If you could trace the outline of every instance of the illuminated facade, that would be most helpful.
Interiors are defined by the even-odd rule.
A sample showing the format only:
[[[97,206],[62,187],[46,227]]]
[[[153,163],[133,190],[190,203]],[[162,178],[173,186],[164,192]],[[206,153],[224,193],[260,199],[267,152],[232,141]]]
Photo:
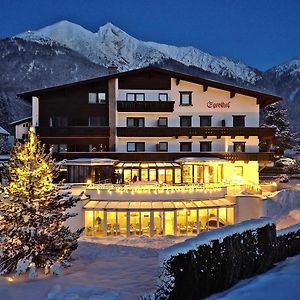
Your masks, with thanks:
[[[275,131],[271,128],[259,128],[259,111],[262,106],[279,101],[279,97],[240,87],[174,72],[154,67],[147,68],[119,73],[115,73],[90,80],[20,94],[21,97],[32,102],[32,123],[43,142],[52,149],[57,159],[66,159],[67,181],[75,183],[88,181],[96,184],[85,192],[91,198],[83,207],[83,217],[87,235],[124,235],[196,234],[204,230],[235,223],[235,201],[227,197],[232,186],[250,185],[255,186],[259,184],[259,163],[273,161],[272,153],[259,153],[258,143],[262,139],[272,139]],[[187,187],[192,189],[183,194]]]

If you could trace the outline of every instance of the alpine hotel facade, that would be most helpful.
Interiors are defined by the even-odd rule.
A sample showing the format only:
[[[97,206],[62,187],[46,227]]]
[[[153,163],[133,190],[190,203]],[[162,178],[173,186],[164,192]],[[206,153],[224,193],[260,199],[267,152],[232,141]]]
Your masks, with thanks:
[[[67,182],[74,183],[74,188],[79,183],[85,183],[85,191],[86,199],[82,201],[82,214],[77,220],[77,226],[85,226],[85,234],[95,236],[118,235],[191,235],[262,215],[260,200],[255,196],[242,198],[237,196],[240,192],[250,188],[259,192],[259,166],[273,161],[273,154],[268,152],[259,152],[259,141],[263,139],[272,139],[275,133],[273,128],[259,128],[259,111],[263,106],[282,100],[276,96],[219,82],[154,67],[118,73],[111,67],[109,75],[89,80],[18,94],[24,99],[32,103],[32,124],[43,143],[52,150],[57,160],[66,160],[65,166]]]

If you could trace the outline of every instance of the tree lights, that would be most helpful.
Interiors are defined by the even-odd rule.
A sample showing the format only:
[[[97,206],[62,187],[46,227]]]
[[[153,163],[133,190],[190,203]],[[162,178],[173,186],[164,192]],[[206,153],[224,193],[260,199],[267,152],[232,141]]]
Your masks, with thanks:
[[[72,233],[69,228],[64,226],[65,221],[76,214],[66,212],[66,210],[74,206],[79,199],[63,192],[58,186],[53,183],[53,179],[57,176],[59,167],[51,157],[51,153],[46,154],[32,129],[30,129],[28,140],[23,144],[18,143],[12,150],[8,171],[8,186],[1,186],[1,191],[4,196],[4,200],[0,202],[0,274],[5,274],[14,271],[19,273],[23,273],[30,270],[30,266],[45,267],[57,263],[66,266],[70,256],[71,252],[77,248],[77,240],[82,230]]]

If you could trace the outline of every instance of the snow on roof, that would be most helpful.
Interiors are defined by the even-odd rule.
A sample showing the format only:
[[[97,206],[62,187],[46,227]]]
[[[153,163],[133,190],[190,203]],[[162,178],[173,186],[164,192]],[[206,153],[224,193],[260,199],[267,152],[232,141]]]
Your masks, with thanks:
[[[30,117],[23,118],[12,122],[8,124],[10,125],[14,125],[22,123],[27,121],[31,121],[32,119],[31,115]]]
[[[274,220],[270,218],[261,218],[259,219],[253,219],[249,220],[236,224],[228,226],[214,230],[202,233],[196,237],[189,239],[182,243],[180,243],[165,249],[160,253],[160,262],[162,263],[167,260],[174,256],[178,255],[180,253],[186,253],[191,250],[196,250],[200,245],[210,244],[214,240],[218,240],[221,242],[227,237],[237,233],[242,233],[249,230],[254,230],[265,226],[271,224],[275,224]]]
[[[63,164],[66,165],[86,165],[90,166],[103,165],[113,165],[118,162],[120,161],[118,160],[111,159],[107,158],[80,158],[72,160],[68,160]]]
[[[4,129],[4,128],[0,126],[0,134],[6,135],[10,135],[10,133]]]
[[[175,161],[179,163],[196,162],[206,162],[210,161],[223,162],[228,162],[227,160],[219,158],[220,157],[184,157],[176,160]]]
[[[295,232],[299,231],[300,229],[300,223],[298,223],[296,224],[282,229],[277,231],[277,236],[280,236]]]

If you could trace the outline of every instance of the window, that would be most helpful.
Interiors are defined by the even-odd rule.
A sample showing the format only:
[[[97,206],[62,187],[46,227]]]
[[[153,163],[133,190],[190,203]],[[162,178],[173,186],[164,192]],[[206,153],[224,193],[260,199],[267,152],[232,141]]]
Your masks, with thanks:
[[[192,142],[181,142],[180,145],[180,150],[181,152],[192,151]]]
[[[245,152],[245,142],[235,142],[233,143],[234,145],[234,152]]]
[[[192,117],[190,116],[180,116],[180,127],[191,127],[192,125]]]
[[[158,146],[157,149],[157,151],[163,152],[167,152],[168,150],[168,142],[159,142],[157,146]]]
[[[235,166],[234,169],[234,174],[235,176],[239,176],[242,177],[243,175],[243,167],[241,166]]]
[[[127,118],[127,127],[144,127],[145,119],[143,118]]]
[[[51,145],[49,145],[51,149],[52,147],[52,151],[53,153],[57,153],[61,152],[59,153],[67,152],[67,144],[50,144]]]
[[[185,106],[191,106],[192,104],[192,92],[180,92],[180,105]]]
[[[95,104],[106,103],[106,93],[104,92],[101,92],[97,93],[88,93],[88,99],[90,104]]]
[[[56,144],[51,144],[49,145],[52,150],[52,153],[58,153],[59,148],[57,147],[60,145]]]
[[[128,142],[127,145],[127,152],[144,152],[145,150],[145,143],[143,142]]]
[[[167,127],[168,125],[168,118],[166,117],[159,117],[158,122],[158,126],[163,127]]]
[[[168,101],[168,94],[166,93],[159,93],[158,100],[161,101]]]
[[[107,151],[107,145],[103,144],[89,144],[89,152],[103,152]]]
[[[233,116],[233,127],[245,127],[245,116],[244,116],[238,115],[240,116]]]
[[[212,150],[212,142],[200,142],[200,152],[211,152]]]
[[[49,119],[49,126],[52,127],[67,127],[68,125],[68,118],[64,116],[51,116]]]
[[[200,116],[200,126],[203,127],[211,127],[212,121],[212,116]]]
[[[67,152],[67,144],[60,144],[59,147],[59,152]]]
[[[145,101],[145,94],[143,93],[126,93],[126,101]]]
[[[89,119],[89,126],[92,127],[108,126],[107,121],[107,117],[105,116],[90,116]]]

